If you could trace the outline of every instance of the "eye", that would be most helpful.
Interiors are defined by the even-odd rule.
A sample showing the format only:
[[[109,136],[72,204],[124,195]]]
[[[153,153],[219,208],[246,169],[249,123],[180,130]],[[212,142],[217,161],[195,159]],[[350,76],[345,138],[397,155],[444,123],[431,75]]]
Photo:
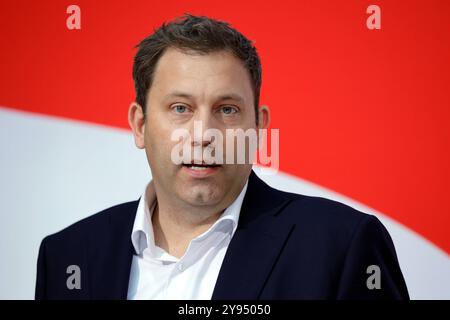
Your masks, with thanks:
[[[222,105],[221,110],[224,114],[230,115],[228,114],[233,114],[237,112],[236,108],[232,106],[223,106]]]
[[[173,109],[175,113],[181,114],[186,112],[187,111],[187,107],[183,105],[176,105],[171,109]]]

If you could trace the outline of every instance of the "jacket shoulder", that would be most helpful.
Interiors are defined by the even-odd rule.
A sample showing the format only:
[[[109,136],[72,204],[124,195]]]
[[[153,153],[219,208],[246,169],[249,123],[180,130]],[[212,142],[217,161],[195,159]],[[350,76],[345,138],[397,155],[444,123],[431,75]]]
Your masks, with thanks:
[[[377,219],[373,216],[369,215],[341,202],[318,196],[314,196],[283,191],[269,185],[254,174],[252,174],[250,178],[248,202],[247,206],[254,211],[265,211],[267,207],[278,208],[276,216],[280,222],[290,224],[295,223],[298,227],[316,231],[320,233],[327,233],[331,236],[354,231],[356,226],[366,219]]]
[[[409,299],[408,291],[399,264],[393,241],[388,231],[376,216],[365,213],[343,203],[322,197],[310,196],[283,192],[283,196],[288,199],[287,203],[277,215],[284,224],[295,225],[292,229],[289,242],[285,247],[286,255],[289,259],[289,263],[294,264],[291,275],[301,269],[308,275],[307,281],[314,281],[313,286],[324,286],[326,295],[339,299]],[[377,267],[380,275],[382,290],[372,290],[368,289],[369,268]],[[296,279],[300,282],[305,282],[305,278],[293,276],[289,279]]]
[[[111,224],[118,225],[122,225],[133,219],[136,211],[139,200],[135,200],[115,205],[98,212],[79,221],[74,223],[58,232],[45,237],[42,242],[55,244],[59,243],[70,244],[79,244],[81,240],[96,234],[100,234],[105,230],[109,228]]]
[[[71,272],[68,267],[76,267],[80,270],[88,270],[95,267],[100,253],[104,253],[108,246],[114,248],[114,241],[121,242],[127,237],[127,231],[134,219],[138,201],[131,201],[110,207],[81,220],[58,232],[44,238],[40,244],[37,265],[37,271],[35,297],[37,299],[85,299],[89,297],[87,290],[67,290],[67,274]],[[88,277],[81,277],[81,288],[89,288]],[[106,256],[112,251],[106,250]],[[113,250],[114,255],[118,252]],[[88,262],[96,262],[91,264]]]
[[[358,210],[348,205],[338,201],[322,197],[291,193],[278,190],[285,198],[289,199],[288,203],[279,214],[279,216],[291,223],[294,223],[302,228],[306,228],[328,236],[344,236],[347,238],[359,227],[365,224],[381,224],[377,217]]]

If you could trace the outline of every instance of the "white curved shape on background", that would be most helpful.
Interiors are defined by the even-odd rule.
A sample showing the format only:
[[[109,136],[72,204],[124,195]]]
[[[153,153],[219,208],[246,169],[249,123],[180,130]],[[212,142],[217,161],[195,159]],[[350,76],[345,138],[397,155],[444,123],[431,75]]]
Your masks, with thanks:
[[[136,149],[129,131],[48,116],[0,108],[0,144],[2,148],[0,155],[0,249],[2,262],[0,266],[0,299],[33,299],[34,291],[37,253],[40,242],[44,236],[57,231],[83,218],[110,206],[123,202],[138,199],[151,176],[144,151]],[[341,195],[293,176],[281,173],[274,175],[262,174],[268,169],[255,170],[270,185],[287,191],[330,198],[350,205],[362,211],[377,215],[388,229],[394,241],[411,297],[415,299],[450,299],[450,257],[421,236],[384,215]]]

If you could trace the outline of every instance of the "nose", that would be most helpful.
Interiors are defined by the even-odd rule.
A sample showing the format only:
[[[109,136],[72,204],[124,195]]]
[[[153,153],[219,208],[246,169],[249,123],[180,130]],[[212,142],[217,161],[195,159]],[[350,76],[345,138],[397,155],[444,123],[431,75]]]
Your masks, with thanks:
[[[192,119],[194,119],[193,126],[191,130],[191,137],[193,137],[191,143],[193,147],[203,147],[201,148],[207,147],[213,142],[211,137],[204,134],[206,130],[214,128],[214,120],[212,115],[210,111],[206,108],[199,108],[197,115]]]

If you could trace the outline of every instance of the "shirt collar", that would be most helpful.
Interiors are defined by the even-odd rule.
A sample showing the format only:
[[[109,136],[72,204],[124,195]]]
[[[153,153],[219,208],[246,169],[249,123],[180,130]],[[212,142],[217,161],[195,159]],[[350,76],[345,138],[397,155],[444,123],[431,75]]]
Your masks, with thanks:
[[[153,181],[150,181],[147,185],[143,194],[140,198],[132,231],[131,238],[133,246],[137,255],[141,255],[146,248],[155,249],[153,229],[151,219],[152,214],[156,204],[156,195]],[[248,185],[248,181],[247,181],[238,196],[229,207],[227,207],[218,219],[209,229],[194,239],[200,241],[207,237],[220,228],[222,232],[226,232],[233,236],[237,228],[241,209],[243,201]]]

